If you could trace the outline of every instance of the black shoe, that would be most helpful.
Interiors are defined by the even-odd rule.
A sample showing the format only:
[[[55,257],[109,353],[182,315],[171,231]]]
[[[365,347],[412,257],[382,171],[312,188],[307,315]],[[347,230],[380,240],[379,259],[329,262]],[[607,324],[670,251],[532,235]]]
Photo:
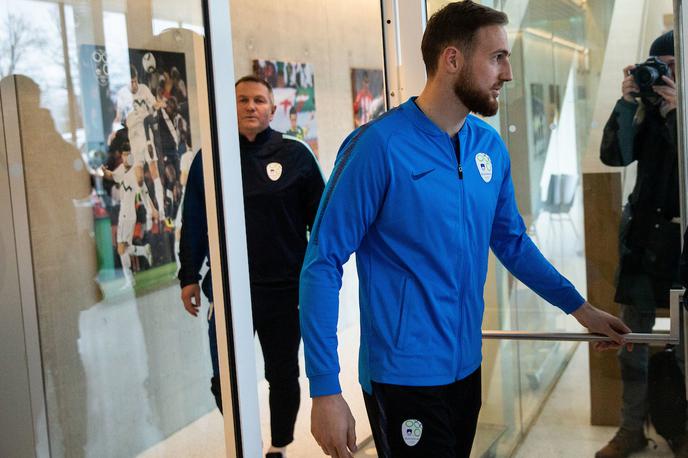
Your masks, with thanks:
[[[211,386],[210,390],[214,397],[217,406],[221,413],[223,413],[221,393],[220,382],[219,377],[211,377]],[[282,457],[277,457],[280,458]]]
[[[284,455],[280,452],[270,452],[265,455],[266,458],[284,458]]]
[[[642,429],[636,431],[623,428],[620,428],[609,443],[595,454],[595,458],[626,458],[631,454],[645,448],[648,443],[648,439],[646,438]]]

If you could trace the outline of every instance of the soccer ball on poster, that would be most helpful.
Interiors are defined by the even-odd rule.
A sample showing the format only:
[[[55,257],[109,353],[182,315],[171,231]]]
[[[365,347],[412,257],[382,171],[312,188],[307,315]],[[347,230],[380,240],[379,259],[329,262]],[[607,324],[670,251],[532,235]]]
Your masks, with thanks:
[[[141,64],[144,70],[148,74],[153,74],[156,70],[156,60],[152,52],[147,52],[143,54],[141,60]]]

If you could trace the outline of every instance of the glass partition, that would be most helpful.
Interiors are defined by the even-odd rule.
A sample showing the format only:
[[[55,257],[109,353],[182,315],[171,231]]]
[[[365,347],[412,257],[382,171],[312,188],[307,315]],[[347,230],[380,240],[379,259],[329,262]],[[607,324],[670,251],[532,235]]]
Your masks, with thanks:
[[[576,88],[584,85],[578,67],[585,57],[585,33],[581,10],[573,7],[561,12],[545,2],[509,2],[514,16],[518,7],[526,9],[519,24],[511,24],[512,60],[520,62],[520,71],[514,75],[514,81],[508,85],[505,98],[507,107],[503,122],[513,163],[513,174],[516,180],[518,203],[531,236],[546,257],[581,290],[586,291],[582,231],[582,202],[580,189],[579,154],[576,138],[577,127],[583,120],[576,116]],[[524,425],[530,424],[549,389],[571,354],[573,343],[552,341],[527,341],[519,343],[520,401]],[[506,329],[553,332],[580,329],[579,323],[568,318],[514,278],[510,299],[513,319]],[[561,188],[566,191],[565,202],[558,201]]]
[[[295,0],[276,2],[265,0],[237,0],[231,2],[232,29],[235,72],[236,77],[252,74],[265,78],[273,87],[276,111],[271,127],[306,142],[316,155],[325,179],[330,176],[340,144],[354,128],[374,118],[384,111],[383,58],[380,3],[361,0],[338,2],[306,2]],[[362,441],[371,436],[358,378],[358,349],[359,337],[358,284],[353,256],[344,267],[344,279],[340,297],[339,333],[340,377],[344,395],[357,421],[357,438]],[[301,400],[293,442],[288,449],[289,456],[302,457],[319,456],[323,453],[310,434],[310,402],[302,346],[299,353]],[[269,388],[264,376],[264,362],[259,341],[256,337],[256,357],[263,442],[266,447],[270,443]]]
[[[223,421],[210,392],[211,365],[205,297],[197,319],[185,313],[179,297],[177,250],[181,225],[180,206],[192,158],[201,147],[210,148],[202,2],[156,1],[73,2],[10,0],[0,4],[0,127],[8,146],[2,145],[0,195],[14,206],[3,215],[12,220],[13,232],[3,232],[3,240],[26,237],[29,249],[7,250],[18,263],[29,263],[37,316],[47,421],[47,447],[52,456],[225,456]],[[674,24],[671,0],[639,0],[632,5],[614,0],[485,0],[481,3],[507,12],[514,79],[502,92],[499,114],[486,120],[501,133],[511,154],[515,191],[529,234],[548,259],[596,305],[618,315],[619,309],[614,297],[621,209],[637,178],[636,167],[609,168],[598,159],[603,129],[619,97],[623,67],[646,60],[651,41]],[[262,76],[273,85],[277,110],[271,126],[306,143],[312,149],[327,180],[341,142],[353,129],[385,112],[380,2],[231,0],[234,74]],[[472,456],[548,456],[547,448],[524,442],[562,376],[571,367],[590,370],[575,381],[591,390],[573,399],[590,410],[586,423],[617,427],[622,387],[616,354],[587,354],[587,348],[570,342],[488,340],[483,345],[483,406]],[[580,331],[577,322],[541,300],[491,257],[486,281],[484,329],[547,331]],[[345,264],[338,332],[342,386],[357,423],[358,442],[369,442],[370,430],[358,381],[358,287],[354,259]],[[308,386],[299,350],[301,403],[290,457],[308,457],[322,454],[310,433]],[[255,341],[263,445],[270,444],[269,397],[260,344]],[[593,453],[609,439],[615,428],[608,428],[587,445]],[[448,1],[426,0],[428,17]],[[26,194],[23,208],[14,205],[16,193]],[[371,447],[363,447],[360,456],[376,456]]]
[[[672,2],[634,2],[567,0],[484,0],[479,3],[504,11],[509,17],[508,31],[512,54],[513,81],[506,84],[501,96],[499,113],[488,121],[498,129],[510,152],[516,197],[529,234],[541,251],[594,305],[619,315],[619,305],[614,301],[615,278],[618,262],[618,231],[621,209],[635,182],[635,164],[625,168],[606,168],[599,159],[603,128],[621,94],[622,68],[645,60],[652,40],[673,26]],[[485,441],[498,456],[511,456],[534,423],[580,344],[562,341],[483,341],[483,407],[473,456],[482,456]],[[580,324],[540,298],[496,262],[488,275],[485,290],[486,306],[483,329],[540,332],[581,332]],[[581,408],[590,410],[591,425],[618,425],[621,394],[621,378],[615,353],[595,354],[590,354],[590,372],[580,376],[580,383],[591,389]],[[537,435],[543,446],[529,444],[527,456],[551,452],[543,435]],[[427,0],[428,18],[448,1]],[[614,434],[610,429],[593,447],[601,448]]]
[[[203,144],[210,145],[201,122],[209,122],[201,1],[72,2],[11,0],[0,4],[0,74],[5,124],[14,115],[20,131],[5,131],[5,136],[19,139],[20,148],[7,151],[13,179],[23,181],[23,188],[13,187],[12,194],[25,190],[26,206],[12,211],[26,213],[31,257],[17,260],[32,263],[51,456],[157,456],[225,456],[223,422],[209,389],[211,372],[205,302],[198,319],[186,314],[180,300],[176,254],[181,224],[180,205],[191,159]]]

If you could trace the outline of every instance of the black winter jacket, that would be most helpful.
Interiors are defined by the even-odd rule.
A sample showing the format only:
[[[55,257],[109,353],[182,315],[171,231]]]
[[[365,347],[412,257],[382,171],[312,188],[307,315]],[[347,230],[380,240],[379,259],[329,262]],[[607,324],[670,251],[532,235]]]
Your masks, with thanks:
[[[624,210],[619,230],[620,254],[615,301],[623,304],[636,305],[638,299],[629,293],[634,276],[640,274],[648,275],[653,282],[652,293],[658,306],[668,306],[668,292],[677,274],[680,245],[680,225],[672,222],[679,214],[680,210],[676,138],[677,130],[675,109],[662,118],[656,107],[646,105],[643,119],[639,121],[637,115],[640,105],[619,99],[604,129],[600,152],[601,162],[611,166],[626,166],[637,160],[637,179]]]

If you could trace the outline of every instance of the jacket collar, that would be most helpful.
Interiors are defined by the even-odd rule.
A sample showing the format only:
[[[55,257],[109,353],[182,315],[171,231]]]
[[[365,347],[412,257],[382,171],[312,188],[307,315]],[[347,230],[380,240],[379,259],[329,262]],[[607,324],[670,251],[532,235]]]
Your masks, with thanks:
[[[269,127],[258,134],[253,142],[250,142],[247,138],[240,134],[240,152],[242,157],[268,157],[274,154],[282,144],[283,137],[281,132],[275,131]]]
[[[272,135],[275,131],[268,126],[264,131],[258,133],[254,141],[252,142],[247,139],[243,134],[239,134],[240,144],[241,147],[260,147],[267,143],[271,139]]]
[[[435,137],[444,136],[448,137],[449,135],[441,129],[431,120],[425,114],[417,105],[415,101],[417,97],[413,96],[400,106],[403,112],[412,120],[413,124],[427,134]],[[466,130],[466,125],[470,123],[471,114],[466,117],[464,124],[458,134],[462,138],[464,137]]]

